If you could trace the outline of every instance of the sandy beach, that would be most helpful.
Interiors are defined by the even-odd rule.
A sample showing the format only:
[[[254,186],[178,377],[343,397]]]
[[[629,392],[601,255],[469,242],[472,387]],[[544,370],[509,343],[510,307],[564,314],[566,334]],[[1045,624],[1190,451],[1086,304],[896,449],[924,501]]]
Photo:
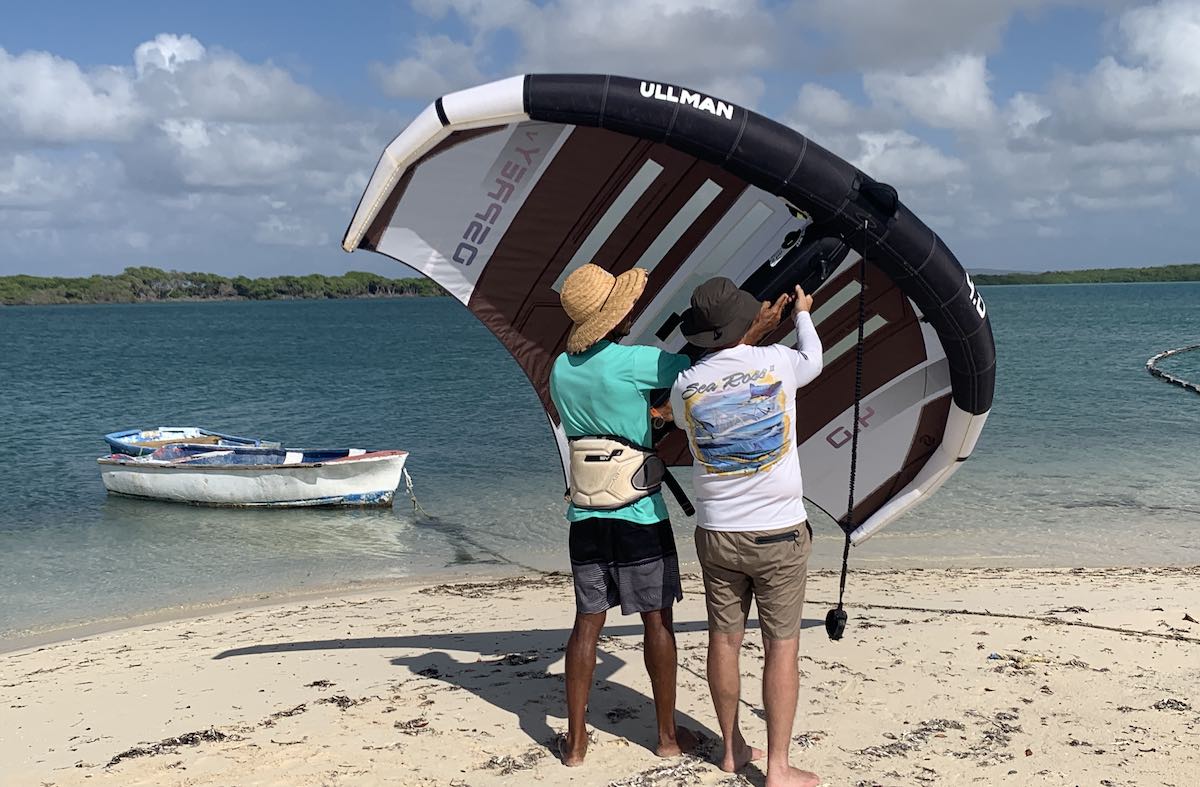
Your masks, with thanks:
[[[715,723],[704,680],[705,638],[701,582],[692,572],[676,615],[680,651],[679,706],[684,722],[709,737],[699,755],[661,761],[651,753],[653,719],[636,618],[609,617],[590,712],[594,740],[585,766],[567,770],[552,753],[555,736],[563,730],[562,651],[573,613],[569,585],[562,574],[510,577],[470,583],[409,585],[220,611],[0,653],[0,757],[5,785],[139,784],[672,785],[762,784],[763,773],[753,766],[733,778],[705,760],[715,742]],[[801,645],[801,701],[795,729],[794,763],[819,772],[830,785],[992,784],[1192,785],[1200,779],[1200,572],[1196,567],[1148,569],[962,569],[855,572],[849,587],[851,626],[842,642],[828,641],[821,622],[837,588],[837,574],[822,571],[811,578]],[[745,720],[751,742],[764,741],[759,681],[762,651],[755,631],[743,649]]]

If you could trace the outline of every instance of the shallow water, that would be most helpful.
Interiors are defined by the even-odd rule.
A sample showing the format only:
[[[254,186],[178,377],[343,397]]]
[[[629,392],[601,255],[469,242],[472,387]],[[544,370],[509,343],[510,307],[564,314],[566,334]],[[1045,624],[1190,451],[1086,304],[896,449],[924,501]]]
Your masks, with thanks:
[[[0,308],[0,507],[0,634],[220,598],[416,574],[566,567],[559,464],[546,420],[529,385],[499,343],[458,304],[446,299]],[[855,565],[1143,565],[1200,563],[1200,397],[1149,377],[1145,359],[1164,349],[1200,342],[1200,284],[985,287],[1000,360],[995,406],[974,457],[934,498],[852,553]],[[418,497],[438,521],[415,520],[406,499],[383,511],[245,511],[194,508],[107,497],[94,462],[109,430],[158,425],[195,425],[283,440],[290,445],[407,448]],[[833,566],[840,557],[839,530],[817,519],[816,565]],[[1165,361],[1162,368],[1200,381],[1200,352]],[[681,549],[690,552],[690,522],[675,516]]]

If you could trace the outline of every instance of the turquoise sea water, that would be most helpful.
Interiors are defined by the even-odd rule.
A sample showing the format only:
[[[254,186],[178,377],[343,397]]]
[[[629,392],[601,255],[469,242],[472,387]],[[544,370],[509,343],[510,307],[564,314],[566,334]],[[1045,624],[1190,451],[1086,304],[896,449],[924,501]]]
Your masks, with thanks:
[[[0,635],[196,602],[418,574],[566,567],[560,472],[549,429],[531,389],[504,350],[462,307],[447,298],[405,300],[0,308]],[[854,565],[871,567],[961,565],[1139,565],[1200,563],[1200,397],[1153,379],[1143,369],[1147,357],[1163,349],[1200,342],[1200,284],[985,287],[1000,360],[995,407],[974,456],[938,495],[853,552]],[[204,509],[106,497],[94,460],[105,450],[100,435],[116,429],[160,425],[196,425],[283,440],[290,445],[407,448],[419,498],[438,521],[417,520],[404,499],[385,511],[245,511]],[[817,519],[816,564],[833,567],[841,555],[838,530]],[[1200,353],[1164,361],[1163,368],[1200,380]],[[675,516],[680,547],[689,554],[691,524]]]

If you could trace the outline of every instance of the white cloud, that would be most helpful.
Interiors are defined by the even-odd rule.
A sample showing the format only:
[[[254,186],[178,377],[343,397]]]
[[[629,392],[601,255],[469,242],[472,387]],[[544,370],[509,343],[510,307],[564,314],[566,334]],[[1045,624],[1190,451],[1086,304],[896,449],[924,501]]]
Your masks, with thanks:
[[[141,44],[135,49],[134,58],[136,72],[139,78],[144,77],[147,71],[153,68],[173,73],[184,63],[197,61],[204,57],[206,50],[202,44],[190,35],[179,36],[170,34],[159,34],[155,39]]]
[[[300,247],[311,246],[328,246],[331,242],[329,233],[321,230],[306,219],[291,215],[282,215],[272,213],[258,223],[253,237],[256,241],[271,245],[296,246]]]
[[[987,2],[965,2],[958,0],[813,0],[797,4],[802,16],[834,39],[828,55],[836,64],[869,71],[881,68],[921,68],[934,64],[949,54],[965,50],[986,52],[995,50],[999,45],[1002,33],[1014,10],[1041,5],[1037,0],[991,0]]]
[[[540,5],[522,0],[421,0],[415,7],[437,19],[452,11],[473,31],[470,42],[438,41],[434,48],[427,39],[416,39],[413,54],[391,67],[378,69],[378,77],[395,77],[395,81],[381,81],[397,95],[407,95],[410,89],[423,96],[437,95],[439,91],[427,86],[423,91],[413,79],[442,63],[453,52],[469,63],[480,63],[493,34],[507,30],[519,43],[519,55],[503,73],[489,72],[491,78],[528,71],[617,73],[676,82],[753,106],[762,96],[765,84],[753,71],[776,63],[784,40],[776,16],[759,0],[623,0],[601,3],[590,0],[556,0]],[[458,82],[464,75],[458,66],[450,70]]]
[[[865,132],[858,135],[861,147],[854,159],[853,163],[872,177],[902,188],[944,184],[948,189],[953,190],[952,179],[964,174],[967,168],[963,161],[945,154],[908,133],[897,130],[888,132]]]
[[[1005,118],[1010,134],[1016,138],[1023,137],[1035,132],[1037,125],[1049,117],[1051,113],[1038,96],[1024,92],[1018,92],[1010,99],[1004,111]]]
[[[286,72],[269,64],[253,65],[230,53],[207,51],[194,37],[163,35],[136,48],[133,68],[110,66],[84,71],[76,63],[46,52],[29,52],[13,55],[0,48],[0,137],[35,144],[67,144],[94,141],[129,141],[147,126],[178,117],[233,121],[276,121],[315,115],[325,104],[311,89],[296,83]]]
[[[800,88],[794,112],[797,121],[812,127],[843,129],[855,124],[860,113],[851,103],[835,90],[813,83],[807,83]]]
[[[46,52],[28,52],[13,56],[0,47],[0,138],[8,137],[23,141],[67,143],[91,140],[114,140],[127,139],[143,119],[145,111],[138,101],[128,74],[116,68],[100,68],[85,72],[75,63]]]
[[[432,99],[441,95],[486,81],[475,64],[476,53],[471,45],[455,41],[444,35],[418,37],[413,47],[414,54],[390,65],[375,62],[371,66],[371,72],[385,94],[394,97]]]
[[[1088,211],[1128,211],[1136,209],[1159,208],[1171,207],[1176,199],[1176,195],[1166,191],[1142,194],[1096,197],[1083,194],[1073,194],[1070,199],[1076,206]]]
[[[258,187],[285,182],[291,177],[290,169],[296,166],[304,155],[303,147],[278,133],[274,128],[262,129],[244,124],[212,123],[199,120],[182,120],[171,119],[161,122],[161,149],[177,169],[184,183],[193,187],[221,188]]]
[[[413,0],[414,9],[436,19],[441,19],[451,12],[455,13],[469,26],[476,30],[491,30],[518,23],[521,19],[538,13],[538,7],[528,0]]]
[[[1062,205],[1059,193],[1043,197],[1035,196],[1024,196],[1012,201],[1011,206],[1012,215],[1018,219],[1033,220],[1043,220],[1061,217],[1067,213]]]
[[[746,75],[738,77],[732,76],[725,77],[717,76],[692,82],[689,86],[693,88],[751,109],[755,109],[767,89],[764,82],[760,77]]]
[[[45,206],[67,198],[72,192],[74,184],[65,169],[55,167],[40,157],[17,153],[5,158],[0,157],[0,209],[25,208]]]
[[[951,56],[926,70],[908,74],[881,72],[872,72],[865,75],[863,81],[866,92],[876,103],[883,105],[895,103],[917,120],[930,126],[956,130],[975,130],[987,128],[994,122],[995,109],[987,83],[989,78],[985,57],[974,54],[961,54]]]
[[[1048,96],[1055,110],[1044,123],[1050,133],[1085,142],[1107,139],[1129,139],[1144,135],[1163,136],[1200,134],[1200,4],[1192,0],[1166,0],[1156,4],[1132,9],[1122,15],[1116,25],[1122,46],[1121,57],[1107,55],[1086,75],[1061,79]]]
[[[399,123],[392,117],[384,130],[368,109],[352,119],[329,111],[333,104],[273,63],[249,63],[235,53],[205,46],[191,36],[163,34],[137,47],[128,65],[83,69],[72,61],[44,52],[0,53],[0,236],[8,267],[34,256],[61,256],[66,267],[77,271],[130,264],[183,265],[199,269],[235,265],[226,250],[261,245],[256,260],[277,259],[276,265],[289,265],[281,247],[330,248],[329,260],[340,260],[331,236],[341,228],[381,147]],[[312,267],[311,256],[298,264]]]
[[[1059,6],[1087,7],[1104,10],[1129,4],[1129,0],[922,0],[798,0],[792,4],[791,26],[799,30],[815,30],[827,38],[817,50],[827,66],[833,68],[870,71],[884,69],[908,70],[926,68],[951,55],[966,51],[986,53],[998,51],[1009,23],[1016,13],[1034,16],[1043,9]]]
[[[0,215],[7,211],[22,210],[41,210],[52,211],[72,208],[71,212],[61,218],[63,225],[77,221],[88,212],[93,201],[105,199],[124,185],[121,169],[112,160],[89,152],[55,151],[51,153],[41,152],[21,152],[8,155],[0,154]]]
[[[250,121],[277,122],[317,116],[327,105],[312,89],[297,83],[286,71],[270,64],[249,64],[235,54],[222,51],[208,52],[201,49],[201,54],[192,59],[174,58],[170,68],[148,67],[137,83],[138,93],[154,117],[185,117],[219,121]]]
[[[697,87],[704,87],[704,80],[738,74],[773,63],[778,30],[772,15],[755,0],[658,0],[597,3],[592,0],[560,0],[545,7],[536,24],[517,33],[525,44],[524,62],[530,70],[558,70],[634,72],[678,80],[694,79]]]

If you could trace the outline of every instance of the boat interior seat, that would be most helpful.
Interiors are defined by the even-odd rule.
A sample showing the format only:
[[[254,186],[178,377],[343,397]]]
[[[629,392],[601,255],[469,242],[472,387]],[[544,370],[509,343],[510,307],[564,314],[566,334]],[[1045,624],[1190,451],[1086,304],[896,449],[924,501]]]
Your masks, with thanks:
[[[194,437],[180,437],[138,442],[137,445],[152,448],[159,448],[167,445],[180,444],[205,445],[215,445],[219,444],[220,438],[214,435],[202,435]]]

